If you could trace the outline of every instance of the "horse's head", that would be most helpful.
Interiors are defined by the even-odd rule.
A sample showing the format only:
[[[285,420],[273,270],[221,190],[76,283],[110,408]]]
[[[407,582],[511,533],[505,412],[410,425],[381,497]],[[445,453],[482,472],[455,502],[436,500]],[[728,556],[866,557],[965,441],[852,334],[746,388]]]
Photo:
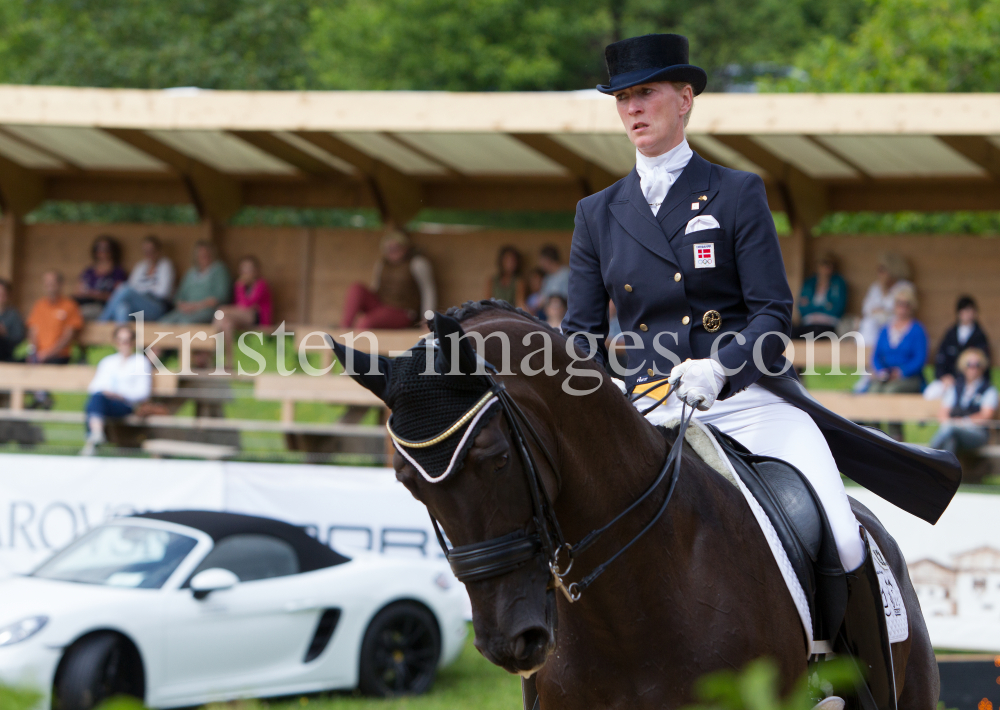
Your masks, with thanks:
[[[393,462],[397,477],[440,524],[452,546],[449,556],[456,573],[466,584],[471,599],[477,648],[491,661],[512,673],[529,674],[542,666],[555,645],[556,611],[546,547],[551,551],[547,525],[538,511],[559,492],[555,473],[538,453],[538,441],[527,441],[528,457],[521,455],[526,438],[516,434],[525,424],[511,421],[510,400],[505,404],[488,366],[475,353],[457,320],[439,314],[434,320],[432,337],[394,360],[351,351],[334,342],[335,353],[353,377],[387,403],[392,412],[389,428],[396,451]]]

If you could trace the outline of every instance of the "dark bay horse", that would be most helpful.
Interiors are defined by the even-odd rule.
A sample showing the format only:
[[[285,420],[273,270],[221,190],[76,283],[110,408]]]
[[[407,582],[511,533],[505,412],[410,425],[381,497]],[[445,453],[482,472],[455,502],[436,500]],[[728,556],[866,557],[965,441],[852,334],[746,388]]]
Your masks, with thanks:
[[[801,622],[761,530],[738,489],[702,462],[686,444],[680,475],[665,514],[574,603],[554,589],[547,561],[540,555],[506,574],[466,584],[472,603],[476,647],[494,664],[526,677],[534,674],[543,710],[598,708],[676,708],[692,701],[692,686],[701,675],[722,669],[738,669],[762,655],[775,659],[786,692],[807,670],[807,646]],[[573,542],[612,519],[645,492],[662,468],[674,439],[662,435],[638,413],[596,364],[574,361],[565,351],[565,338],[528,316],[493,302],[479,302],[449,312],[466,333],[504,334],[510,345],[511,376],[497,376],[541,440],[531,445],[544,487],[567,540]],[[431,482],[397,451],[393,462],[397,477],[439,522],[453,545],[464,546],[538,527],[524,464],[513,443],[509,417],[496,415],[477,433],[458,471],[439,482]],[[933,651],[905,563],[895,542],[870,512],[854,501],[855,513],[879,544],[899,583],[909,616],[909,639],[892,647],[899,709],[935,710],[938,696],[938,673]],[[568,580],[579,579],[631,541],[652,518],[666,497],[665,484],[577,559]],[[523,361],[541,369],[540,338],[525,342],[525,335],[546,331],[553,342],[551,373],[525,377],[520,368]],[[482,355],[495,366],[503,360],[500,337],[486,338]],[[571,367],[577,389],[597,388],[587,396],[571,396],[562,389]],[[387,385],[371,375],[357,378],[382,397]],[[554,466],[547,465],[541,447],[551,452]]]

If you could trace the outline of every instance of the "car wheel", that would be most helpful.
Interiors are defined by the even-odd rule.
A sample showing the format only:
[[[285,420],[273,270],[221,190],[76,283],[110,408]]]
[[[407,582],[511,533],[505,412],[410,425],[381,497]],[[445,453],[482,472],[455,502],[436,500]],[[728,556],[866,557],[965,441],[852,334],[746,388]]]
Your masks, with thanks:
[[[142,699],[141,663],[133,650],[117,635],[110,633],[99,633],[84,638],[71,646],[61,665],[55,685],[55,701],[54,706],[56,710],[90,710],[110,698],[121,695],[128,695]]]
[[[383,609],[375,616],[367,630],[361,647],[359,687],[364,694],[383,697],[426,693],[433,683],[440,655],[440,635],[436,619],[425,607],[413,602],[398,602]]]

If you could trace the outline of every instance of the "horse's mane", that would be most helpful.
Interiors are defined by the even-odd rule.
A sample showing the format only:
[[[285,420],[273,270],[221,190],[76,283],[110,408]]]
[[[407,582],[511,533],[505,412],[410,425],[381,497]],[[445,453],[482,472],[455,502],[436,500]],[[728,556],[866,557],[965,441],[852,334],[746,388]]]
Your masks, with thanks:
[[[529,320],[553,334],[563,336],[560,331],[534,315],[505,301],[494,299],[487,299],[475,301],[468,301],[458,306],[450,308],[444,314],[453,318],[461,323],[480,315],[495,312],[504,312],[520,316]]]

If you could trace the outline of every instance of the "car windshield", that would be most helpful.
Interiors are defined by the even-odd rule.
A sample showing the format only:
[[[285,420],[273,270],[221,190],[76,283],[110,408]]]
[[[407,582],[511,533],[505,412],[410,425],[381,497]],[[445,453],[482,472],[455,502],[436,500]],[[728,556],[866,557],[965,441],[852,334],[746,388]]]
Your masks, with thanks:
[[[198,542],[195,538],[163,530],[146,527],[122,525],[108,525],[94,529],[55,555],[37,569],[31,576],[48,579],[120,587],[159,589]]]

